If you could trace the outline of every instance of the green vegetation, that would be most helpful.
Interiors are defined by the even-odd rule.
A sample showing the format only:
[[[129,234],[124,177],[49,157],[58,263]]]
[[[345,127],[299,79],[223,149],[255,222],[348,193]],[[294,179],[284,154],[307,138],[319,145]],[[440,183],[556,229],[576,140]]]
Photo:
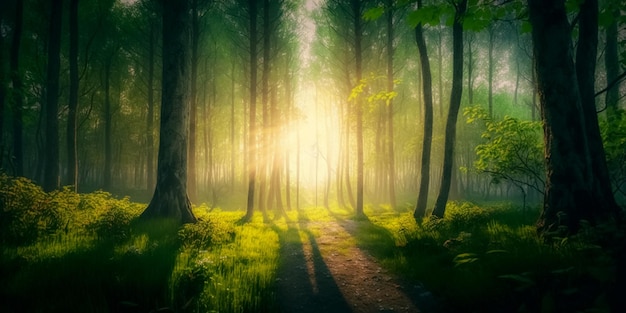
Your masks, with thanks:
[[[144,312],[168,308],[176,312],[242,312],[275,311],[277,307],[274,285],[282,244],[307,240],[324,232],[324,222],[352,219],[352,213],[342,209],[312,208],[288,212],[288,218],[264,223],[260,214],[247,224],[239,224],[244,211],[226,212],[203,205],[193,208],[200,221],[180,227],[166,219],[140,223],[136,218],[145,205],[131,202],[128,198],[117,199],[105,192],[77,194],[69,190],[46,193],[27,179],[16,179],[3,175],[0,179],[0,222],[2,226],[2,250],[0,256],[0,292],[4,312]],[[350,242],[337,242],[332,245],[340,249],[354,243],[371,254],[384,266],[399,274],[411,284],[421,283],[438,299],[442,312],[607,312],[618,305],[614,293],[621,285],[619,264],[624,261],[624,229],[611,225],[592,227],[585,225],[576,237],[545,239],[537,236],[534,224],[538,211],[523,210],[504,204],[477,205],[465,202],[449,203],[445,219],[426,219],[418,225],[409,210],[401,212],[384,207],[365,207],[366,219],[356,219]]]

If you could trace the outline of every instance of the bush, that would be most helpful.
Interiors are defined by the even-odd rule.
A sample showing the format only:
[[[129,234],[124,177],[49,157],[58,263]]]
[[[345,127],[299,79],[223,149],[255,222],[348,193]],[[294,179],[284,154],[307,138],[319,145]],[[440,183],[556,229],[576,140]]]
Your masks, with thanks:
[[[193,224],[185,224],[179,232],[179,237],[184,247],[188,248],[205,249],[211,245],[222,244],[234,240],[235,232],[233,225],[222,220],[213,215],[209,215]]]
[[[52,233],[67,225],[69,207],[75,198],[67,198],[71,191],[65,189],[48,194],[28,179],[21,177],[10,177],[4,174],[0,174],[0,231],[2,243],[12,245],[22,245],[36,241],[41,235]]]

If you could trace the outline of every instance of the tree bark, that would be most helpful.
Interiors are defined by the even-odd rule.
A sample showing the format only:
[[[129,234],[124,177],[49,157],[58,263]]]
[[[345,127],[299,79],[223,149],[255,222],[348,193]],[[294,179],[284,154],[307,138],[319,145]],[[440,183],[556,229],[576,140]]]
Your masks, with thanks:
[[[430,171],[430,159],[432,142],[433,122],[432,77],[425,39],[424,38],[422,25],[418,24],[415,28],[416,41],[419,52],[421,66],[422,80],[422,91],[424,107],[423,111],[424,115],[422,151],[421,158],[420,181],[418,197],[414,213],[414,217],[416,221],[425,216],[429,189]],[[422,7],[422,0],[418,0],[418,8]]]
[[[532,34],[543,125],[545,146],[546,180],[543,210],[537,225],[538,231],[544,233],[560,230],[560,226],[565,226],[570,231],[577,231],[581,219],[593,220],[593,208],[603,204],[594,202],[591,190],[593,175],[590,160],[587,137],[582,111],[581,99],[571,45],[570,25],[567,18],[563,0],[559,1],[528,0],[529,16],[532,27]]]
[[[46,99],[46,123],[45,146],[44,175],[43,188],[48,192],[59,188],[59,138],[58,113],[60,58],[63,0],[51,0],[51,11],[49,27],[48,55],[47,70]]]
[[[598,0],[586,0],[581,4],[579,18],[579,38],[576,56],[576,72],[581,100],[583,121],[585,127],[592,172],[592,191],[595,205],[595,216],[610,216],[616,214],[619,210],[612,191],[606,159],[596,111],[595,92],[595,76],[598,40]]]
[[[462,96],[463,64],[463,29],[462,20],[467,8],[467,0],[461,0],[456,6],[453,28],[453,68],[452,87],[450,101],[450,106],[446,123],[444,149],[444,155],[441,182],[439,193],[433,210],[432,215],[440,218],[444,217],[447,202],[450,191],[452,179],[452,172],[454,160],[454,150],[456,135],[456,124]]]
[[[196,222],[187,193],[187,146],[189,126],[188,79],[189,75],[188,56],[188,40],[187,23],[189,15],[189,0],[182,1],[163,1],[163,70],[159,154],[158,152],[157,180],[154,194],[150,203],[140,217],[144,219],[153,218],[170,218],[183,223]]]

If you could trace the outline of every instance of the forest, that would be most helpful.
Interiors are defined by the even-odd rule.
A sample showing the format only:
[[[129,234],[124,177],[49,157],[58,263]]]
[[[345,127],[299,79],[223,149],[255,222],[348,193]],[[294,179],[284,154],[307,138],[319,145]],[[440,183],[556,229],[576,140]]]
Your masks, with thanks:
[[[0,6],[0,312],[626,312],[626,244],[626,99],[626,4],[621,0],[1,0]]]

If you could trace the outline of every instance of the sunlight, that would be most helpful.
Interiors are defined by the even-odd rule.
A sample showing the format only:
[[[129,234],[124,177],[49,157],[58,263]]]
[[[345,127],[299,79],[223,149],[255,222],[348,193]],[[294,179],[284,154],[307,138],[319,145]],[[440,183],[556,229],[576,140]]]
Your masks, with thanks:
[[[329,180],[329,169],[331,177],[336,169],[336,154],[340,143],[340,139],[336,131],[336,114],[329,103],[325,102],[322,95],[318,94],[314,86],[308,86],[299,92],[296,98],[297,110],[295,121],[288,125],[281,141],[284,149],[289,152],[290,173],[295,179],[298,163],[298,150],[299,148],[300,182],[303,187],[311,190],[325,185]]]

